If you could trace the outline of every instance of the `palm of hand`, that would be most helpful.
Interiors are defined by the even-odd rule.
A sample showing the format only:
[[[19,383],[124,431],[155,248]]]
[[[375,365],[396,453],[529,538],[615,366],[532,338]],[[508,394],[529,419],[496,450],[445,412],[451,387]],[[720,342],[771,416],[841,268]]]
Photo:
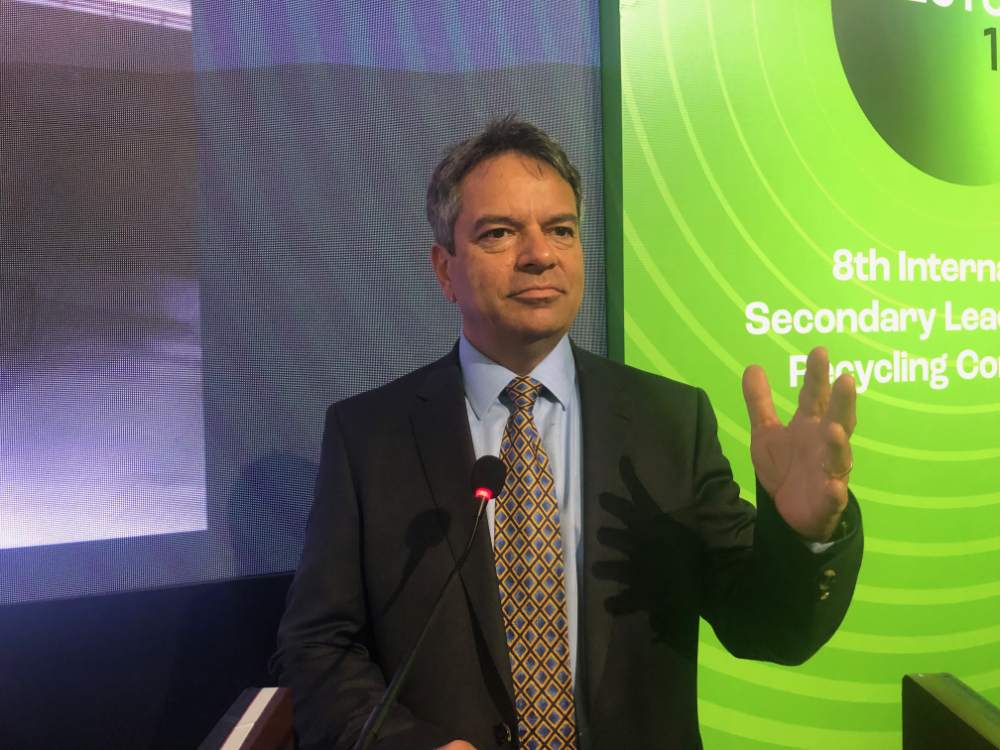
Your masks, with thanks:
[[[788,425],[783,425],[775,413],[769,385],[762,369],[753,365],[745,371],[743,386],[751,423],[751,455],[757,476],[767,492],[774,498],[777,509],[788,524],[808,541],[825,541],[830,538],[847,503],[848,473],[852,465],[849,440],[856,423],[854,381],[850,375],[841,376],[831,389],[828,376],[829,366],[825,349],[817,348],[810,353],[797,409]]]

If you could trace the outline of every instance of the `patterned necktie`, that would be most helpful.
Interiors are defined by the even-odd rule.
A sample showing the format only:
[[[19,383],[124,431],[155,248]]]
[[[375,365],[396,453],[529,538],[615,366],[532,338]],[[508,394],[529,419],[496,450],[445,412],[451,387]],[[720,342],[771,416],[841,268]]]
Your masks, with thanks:
[[[560,522],[553,475],[533,419],[533,407],[543,385],[530,377],[517,377],[504,390],[515,406],[506,426],[500,455],[508,470],[504,489],[498,500],[495,515],[495,541],[498,578],[519,719],[518,732],[520,747],[529,750],[556,750],[575,747],[576,731],[569,653]]]

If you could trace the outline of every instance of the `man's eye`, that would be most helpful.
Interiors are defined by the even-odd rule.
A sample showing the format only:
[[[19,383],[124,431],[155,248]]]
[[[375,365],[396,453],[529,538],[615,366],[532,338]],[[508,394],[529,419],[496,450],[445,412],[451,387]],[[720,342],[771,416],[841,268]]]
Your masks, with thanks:
[[[509,230],[505,228],[497,228],[487,231],[483,236],[484,238],[495,239],[503,239],[506,234]]]
[[[574,234],[573,228],[564,226],[554,227],[555,234],[560,237],[572,237]]]

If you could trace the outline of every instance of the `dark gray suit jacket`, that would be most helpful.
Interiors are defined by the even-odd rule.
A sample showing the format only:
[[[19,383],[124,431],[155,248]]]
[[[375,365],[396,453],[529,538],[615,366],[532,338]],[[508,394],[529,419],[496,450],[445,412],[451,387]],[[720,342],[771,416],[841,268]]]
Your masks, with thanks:
[[[576,692],[582,748],[700,748],[696,686],[699,618],[707,619],[726,648],[738,657],[801,664],[832,636],[847,611],[862,558],[861,517],[853,495],[845,515],[846,534],[828,553],[812,554],[779,515],[770,497],[757,485],[758,509],[742,500],[718,441],[716,419],[704,391],[613,362],[575,348],[583,421],[583,569],[580,581]],[[457,348],[446,357],[381,388],[338,403],[328,410],[315,501],[271,669],[293,691],[295,722],[303,750],[351,747],[420,626],[472,529],[475,507],[468,484],[474,457]],[[511,674],[490,536],[481,528],[459,581],[454,582],[376,747],[427,750],[454,739],[466,739],[480,750],[517,745],[504,740],[506,727],[517,738]]]

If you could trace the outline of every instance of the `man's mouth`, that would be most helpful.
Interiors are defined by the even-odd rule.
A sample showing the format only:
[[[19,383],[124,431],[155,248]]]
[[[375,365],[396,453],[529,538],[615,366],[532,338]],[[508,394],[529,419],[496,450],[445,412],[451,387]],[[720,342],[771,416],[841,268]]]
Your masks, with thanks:
[[[514,293],[510,296],[517,298],[524,299],[543,299],[552,297],[563,293],[559,288],[549,285],[541,285],[527,288]]]

